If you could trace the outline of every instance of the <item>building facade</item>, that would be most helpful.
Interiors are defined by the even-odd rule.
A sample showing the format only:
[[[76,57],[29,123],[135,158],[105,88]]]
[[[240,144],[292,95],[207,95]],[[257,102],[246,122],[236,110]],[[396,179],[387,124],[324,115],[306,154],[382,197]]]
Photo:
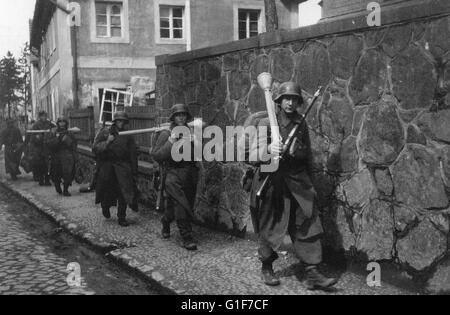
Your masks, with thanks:
[[[215,45],[255,36],[265,31],[264,0],[90,0],[76,1],[80,6],[81,25],[71,30],[68,21],[68,13],[58,8],[48,0],[37,0],[31,28],[31,45],[35,56],[32,58],[33,94],[33,103],[34,115],[39,110],[47,110],[53,119],[64,114],[67,109],[77,106],[74,94],[78,95],[79,107],[93,106],[96,116],[99,116],[101,102],[105,89],[125,90],[130,89],[138,95],[142,96],[154,90],[156,75],[155,56],[182,52]],[[279,0],[277,6],[281,28],[288,29],[298,26],[298,4],[304,0]],[[67,8],[69,0],[58,0],[58,7]]]

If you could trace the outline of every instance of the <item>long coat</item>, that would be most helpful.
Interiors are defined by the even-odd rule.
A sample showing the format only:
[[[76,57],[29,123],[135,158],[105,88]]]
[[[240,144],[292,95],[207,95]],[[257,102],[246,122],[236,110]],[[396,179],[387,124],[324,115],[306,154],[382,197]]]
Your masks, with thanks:
[[[295,228],[302,232],[296,234],[304,240],[310,239],[323,233],[322,225],[315,206],[316,193],[311,180],[312,161],[311,156],[311,149],[307,124],[303,123],[297,134],[297,139],[290,149],[292,155],[280,162],[279,169],[272,175],[272,179],[265,194],[260,202],[256,199],[256,194],[268,174],[261,172],[259,167],[252,182],[251,199],[251,209],[254,226],[261,239],[275,250],[279,248],[290,229]],[[292,119],[287,116],[283,110],[277,116],[280,129],[280,133],[284,142],[296,124],[301,122],[301,115],[297,115]],[[266,151],[271,138],[261,133],[255,141],[251,141],[250,153],[255,155],[257,150]],[[260,120],[258,126],[266,127],[270,132],[270,123],[268,118]],[[295,222],[290,221],[293,217],[290,211],[295,211]]]
[[[157,142],[152,152],[153,159],[162,165],[165,173],[165,193],[170,197],[178,202],[184,209],[187,215],[192,218],[193,216],[193,208],[195,200],[198,174],[198,170],[194,161],[187,161],[175,162],[172,157],[172,145],[168,140],[171,135],[171,131],[165,130],[160,133]],[[194,152],[193,147],[191,152]]]
[[[46,143],[46,139],[50,136],[47,134],[40,134],[36,135],[31,135],[30,140],[29,154],[34,168],[47,167],[48,159],[50,155],[49,149]],[[32,130],[48,130],[52,129],[56,126],[50,121],[40,122],[42,121],[38,121],[32,126]]]
[[[75,169],[77,158],[77,141],[73,134],[69,133],[64,134],[50,136],[46,143],[51,153],[52,158],[51,161],[51,176],[54,183],[59,183],[62,179],[65,185],[71,185],[75,177]]]
[[[0,135],[0,148],[5,144],[5,163],[6,173],[13,175],[19,175],[20,173],[19,166],[22,155],[23,149],[23,139],[20,130],[15,127],[13,128],[8,128],[2,131]]]
[[[115,192],[120,191],[127,204],[132,205],[136,204],[138,196],[137,188],[138,164],[136,144],[132,136],[116,136],[115,140],[111,143],[107,145],[107,140],[110,134],[109,129],[103,129],[97,136],[94,142],[93,151],[101,162],[98,165],[98,175],[96,187],[96,204],[101,203],[110,206],[115,206],[119,197]],[[116,184],[119,187],[111,187]]]

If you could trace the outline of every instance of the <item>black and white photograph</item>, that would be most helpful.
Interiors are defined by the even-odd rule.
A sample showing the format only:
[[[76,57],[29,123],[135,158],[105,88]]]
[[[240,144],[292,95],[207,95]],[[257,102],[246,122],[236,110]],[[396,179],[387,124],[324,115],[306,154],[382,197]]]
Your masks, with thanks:
[[[0,12],[0,295],[152,296],[148,301],[174,313],[268,313],[290,302],[296,308],[299,296],[450,295],[450,0],[2,0]]]

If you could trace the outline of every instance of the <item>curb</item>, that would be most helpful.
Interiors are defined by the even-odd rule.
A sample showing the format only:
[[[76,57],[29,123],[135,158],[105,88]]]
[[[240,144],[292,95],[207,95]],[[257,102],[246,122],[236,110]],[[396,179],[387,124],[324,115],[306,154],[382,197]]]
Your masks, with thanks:
[[[2,186],[40,212],[65,231],[73,236],[80,241],[90,246],[107,257],[112,262],[137,276],[143,280],[148,282],[154,286],[156,290],[163,294],[172,295],[186,294],[186,292],[177,288],[172,281],[167,281],[165,278],[155,267],[144,264],[121,252],[121,247],[115,244],[108,242],[102,238],[97,237],[85,229],[80,227],[76,224],[72,223],[62,214],[58,214],[49,207],[43,204],[30,194],[22,190],[16,188],[5,179],[0,179],[0,185]]]

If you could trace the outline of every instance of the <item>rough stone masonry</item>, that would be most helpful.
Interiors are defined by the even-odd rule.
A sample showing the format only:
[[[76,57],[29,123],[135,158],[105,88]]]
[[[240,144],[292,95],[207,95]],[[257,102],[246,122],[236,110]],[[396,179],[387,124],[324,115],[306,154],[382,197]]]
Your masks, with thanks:
[[[207,123],[222,126],[242,125],[250,114],[265,110],[264,94],[256,82],[257,74],[266,71],[271,72],[276,80],[274,87],[275,92],[280,82],[293,79],[302,85],[306,99],[321,85],[326,86],[326,91],[309,119],[314,157],[315,184],[319,195],[320,206],[327,232],[327,243],[334,248],[356,253],[371,261],[394,260],[413,274],[436,274],[430,281],[432,287],[445,274],[450,283],[450,269],[446,260],[449,249],[450,189],[450,17],[441,15],[402,24],[362,31],[287,42],[226,53],[159,64],[157,74],[157,104],[163,117],[174,103],[181,102],[189,104],[194,115],[203,117]],[[197,218],[202,222],[230,230],[240,231],[251,229],[249,221],[248,197],[239,184],[246,165],[235,163],[202,163],[196,211]]]

